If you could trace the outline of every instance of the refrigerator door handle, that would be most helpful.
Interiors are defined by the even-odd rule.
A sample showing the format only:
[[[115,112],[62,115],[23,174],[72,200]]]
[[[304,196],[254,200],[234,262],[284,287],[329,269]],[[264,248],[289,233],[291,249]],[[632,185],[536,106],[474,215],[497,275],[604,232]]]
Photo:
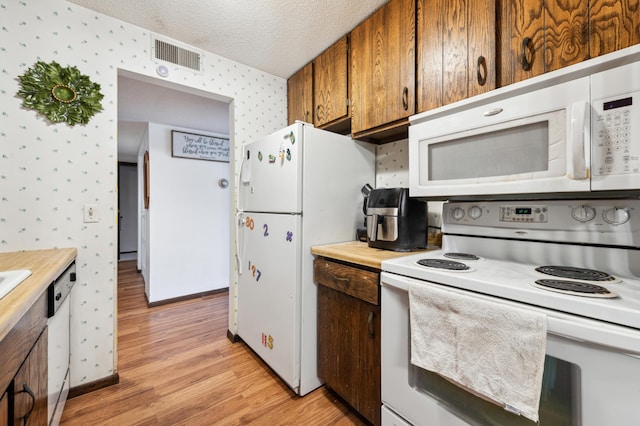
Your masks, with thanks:
[[[243,268],[242,265],[242,259],[240,253],[240,246],[242,239],[240,235],[240,229],[244,228],[245,223],[245,219],[241,217],[242,212],[237,212],[236,215],[236,245],[235,243],[236,253],[235,253],[237,265],[239,275],[242,275]]]

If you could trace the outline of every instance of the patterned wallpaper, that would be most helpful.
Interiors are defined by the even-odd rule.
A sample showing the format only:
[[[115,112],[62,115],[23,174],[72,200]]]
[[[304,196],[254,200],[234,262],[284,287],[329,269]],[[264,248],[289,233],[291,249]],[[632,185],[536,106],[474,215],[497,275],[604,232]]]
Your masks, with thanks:
[[[377,188],[402,187],[409,187],[408,156],[408,139],[404,139],[398,141],[376,146],[376,181],[374,186]]]
[[[0,163],[0,248],[1,252],[73,246],[78,248],[78,282],[72,294],[72,324],[71,337],[72,387],[112,375],[115,369],[117,238],[116,210],[117,206],[117,84],[118,68],[156,78],[155,64],[150,57],[151,34],[143,29],[99,14],[62,0],[0,0]],[[209,53],[203,56],[203,71],[199,73],[171,65],[168,79],[173,82],[233,99],[231,132],[237,151],[242,142],[267,134],[286,125],[286,80]],[[104,110],[93,117],[87,125],[52,124],[32,110],[23,109],[16,93],[19,87],[17,78],[39,60],[49,62],[54,60],[63,66],[74,66],[102,87]],[[84,203],[97,204],[101,222],[83,224],[82,213]]]

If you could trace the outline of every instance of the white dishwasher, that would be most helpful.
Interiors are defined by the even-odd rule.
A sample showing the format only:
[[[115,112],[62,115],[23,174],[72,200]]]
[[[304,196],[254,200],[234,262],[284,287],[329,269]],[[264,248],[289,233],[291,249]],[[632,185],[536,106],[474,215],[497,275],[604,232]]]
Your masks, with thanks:
[[[76,266],[74,261],[66,269],[48,288],[48,414],[49,425],[57,426],[59,424],[69,391],[70,383],[69,363],[70,359],[70,310],[71,290],[76,280]]]

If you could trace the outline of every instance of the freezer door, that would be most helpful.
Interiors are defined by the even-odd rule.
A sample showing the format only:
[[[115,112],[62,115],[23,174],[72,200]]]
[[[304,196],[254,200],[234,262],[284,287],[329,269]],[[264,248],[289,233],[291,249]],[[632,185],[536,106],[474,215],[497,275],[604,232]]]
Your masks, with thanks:
[[[302,208],[301,196],[302,174],[302,141],[303,125],[298,123],[256,141],[243,146],[243,157],[241,165],[238,205],[240,210],[247,211],[286,213],[300,213]]]
[[[241,228],[239,233],[240,245],[239,252],[241,272],[238,283],[238,299],[237,306],[238,334],[288,385],[298,393],[300,384],[300,270],[300,241],[301,215],[278,214],[244,213],[240,215]]]

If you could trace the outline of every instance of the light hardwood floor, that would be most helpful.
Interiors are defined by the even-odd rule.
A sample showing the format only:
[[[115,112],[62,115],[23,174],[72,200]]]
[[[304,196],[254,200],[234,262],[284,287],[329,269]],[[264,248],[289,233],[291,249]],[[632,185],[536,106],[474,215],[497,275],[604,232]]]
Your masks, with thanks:
[[[303,397],[298,397],[243,343],[231,343],[226,336],[228,325],[228,297],[226,293],[154,307],[147,308],[144,296],[144,285],[140,274],[136,272],[135,261],[120,262],[118,278],[118,369],[121,383],[68,400],[61,422],[63,426],[80,425],[250,425],[362,425],[366,424],[338,398],[323,386]]]

